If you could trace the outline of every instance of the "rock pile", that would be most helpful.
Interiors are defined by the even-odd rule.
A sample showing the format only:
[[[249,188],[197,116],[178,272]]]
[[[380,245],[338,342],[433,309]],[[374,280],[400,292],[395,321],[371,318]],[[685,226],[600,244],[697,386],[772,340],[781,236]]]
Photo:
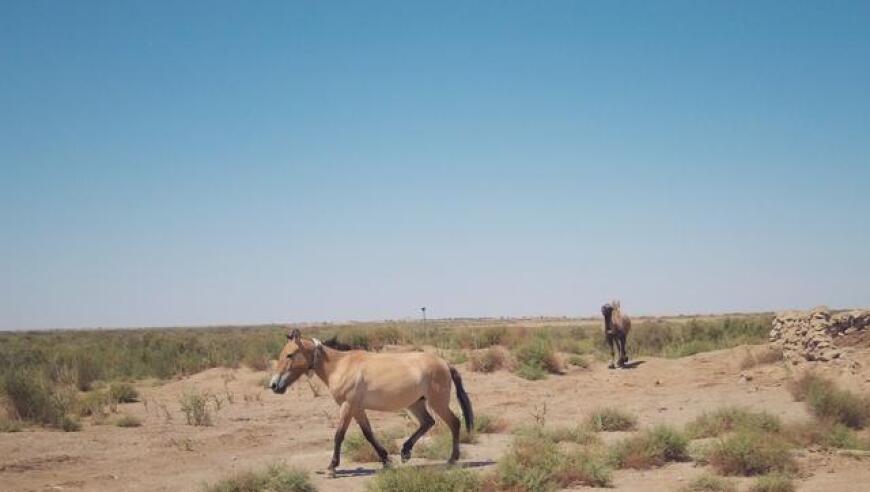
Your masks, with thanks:
[[[843,351],[837,347],[835,341],[837,337],[854,333],[861,330],[870,329],[870,311],[853,311],[832,313],[825,307],[819,307],[809,311],[793,311],[778,313],[773,322],[773,327],[770,333],[770,341],[781,346],[785,359],[794,363],[802,361],[831,361],[843,358]]]

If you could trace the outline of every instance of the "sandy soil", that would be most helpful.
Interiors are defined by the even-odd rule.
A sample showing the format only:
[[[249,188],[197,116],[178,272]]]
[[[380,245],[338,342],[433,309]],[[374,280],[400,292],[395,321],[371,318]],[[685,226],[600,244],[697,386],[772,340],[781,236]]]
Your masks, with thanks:
[[[358,491],[380,468],[380,464],[358,464],[344,458],[339,478],[331,479],[319,473],[329,461],[337,407],[320,383],[320,397],[301,379],[286,395],[275,395],[261,387],[266,373],[247,370],[213,369],[185,379],[166,383],[138,383],[143,402],[121,405],[118,413],[134,415],[144,420],[141,428],[120,428],[110,424],[95,425],[87,420],[81,433],[67,433],[37,429],[0,434],[0,491],[84,490],[105,491],[193,491],[224,476],[275,462],[284,462],[310,470],[320,491]],[[638,415],[641,426],[662,423],[681,425],[702,412],[724,405],[743,405],[775,414],[790,422],[810,418],[803,404],[793,402],[785,385],[795,370],[780,363],[741,370],[739,366],[747,350],[761,350],[760,346],[717,351],[675,360],[646,358],[634,369],[608,370],[603,363],[596,363],[589,369],[571,368],[567,374],[532,383],[504,371],[483,375],[459,366],[477,412],[503,417],[512,425],[527,423],[546,406],[547,425],[577,423],[599,405],[617,405]],[[821,451],[798,451],[803,471],[799,491],[865,491],[870,480],[870,462]],[[648,471],[617,471],[614,476],[615,490],[640,491],[674,490],[706,470],[689,463],[679,463]],[[190,387],[212,392],[224,400],[212,427],[187,426],[177,400]],[[479,444],[463,445],[465,465],[485,473],[507,449],[511,438],[509,432],[481,436]],[[858,346],[850,348],[850,356],[862,364],[855,370],[830,365],[822,370],[852,389],[870,392],[870,349]],[[402,415],[369,412],[376,429],[410,425]],[[431,463],[416,457],[405,467]],[[605,436],[608,441],[622,436],[616,433]]]

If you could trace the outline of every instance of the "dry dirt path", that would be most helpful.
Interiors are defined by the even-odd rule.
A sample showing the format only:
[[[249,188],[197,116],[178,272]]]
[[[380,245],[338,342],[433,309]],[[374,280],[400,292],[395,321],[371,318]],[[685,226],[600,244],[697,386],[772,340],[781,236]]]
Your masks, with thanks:
[[[191,491],[227,475],[275,462],[284,462],[310,470],[319,490],[348,492],[363,489],[380,465],[342,462],[343,476],[333,480],[315,472],[323,469],[329,460],[337,405],[325,393],[317,398],[303,379],[284,395],[275,395],[259,387],[266,373],[244,370],[213,369],[185,379],[161,384],[138,384],[144,402],[122,405],[119,412],[142,418],[143,427],[123,428],[86,422],[81,432],[67,433],[37,429],[0,434],[0,491],[90,490],[95,491]],[[809,418],[803,404],[794,402],[785,387],[790,371],[782,365],[768,365],[742,371],[738,367],[747,350],[746,346],[674,360],[647,358],[635,369],[614,371],[597,362],[589,369],[571,368],[567,374],[532,382],[503,371],[482,376],[459,365],[477,413],[505,418],[513,426],[528,423],[545,408],[548,425],[577,423],[599,405],[617,406],[637,415],[641,427],[661,423],[682,425],[703,411],[726,405],[743,405],[778,415],[788,422]],[[798,482],[800,491],[866,491],[870,480],[870,461],[860,461],[831,454],[802,451],[800,458],[806,476]],[[619,471],[614,474],[615,490],[639,491],[674,490],[705,470],[686,462],[648,471]],[[187,426],[177,400],[190,387],[215,393],[224,400],[212,427]],[[481,471],[491,470],[510,444],[509,430],[505,434],[483,435],[477,445],[462,445],[467,455],[462,461]],[[856,375],[839,377],[845,386],[870,392],[870,373],[863,369]],[[370,413],[375,429],[407,425],[402,415]],[[865,367],[870,365],[870,349],[856,352]],[[415,458],[410,465],[429,462]],[[609,434],[607,441],[620,437]]]

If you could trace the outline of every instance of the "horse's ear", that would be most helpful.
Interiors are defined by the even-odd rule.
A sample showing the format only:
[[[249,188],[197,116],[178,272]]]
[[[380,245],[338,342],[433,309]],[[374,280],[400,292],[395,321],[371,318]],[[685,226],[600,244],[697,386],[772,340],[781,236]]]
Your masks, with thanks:
[[[313,355],[312,369],[313,368],[317,367],[320,363],[322,359],[323,355],[323,343],[316,338],[312,338],[315,345]]]
[[[299,329],[298,328],[294,328],[287,336],[288,340],[292,340],[298,342],[301,338],[301,333]]]

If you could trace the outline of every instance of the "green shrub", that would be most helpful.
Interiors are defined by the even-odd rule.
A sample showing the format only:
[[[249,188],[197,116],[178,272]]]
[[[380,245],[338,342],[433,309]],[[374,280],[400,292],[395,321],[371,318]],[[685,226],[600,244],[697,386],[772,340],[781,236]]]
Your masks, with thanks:
[[[548,376],[545,370],[537,366],[533,366],[526,364],[521,364],[516,371],[516,374],[520,377],[532,381],[545,379]]]
[[[548,437],[557,442],[571,442],[583,445],[596,445],[602,443],[598,435],[587,427],[578,425],[576,426],[560,426],[543,430]]]
[[[290,468],[281,464],[275,464],[261,470],[240,473],[232,477],[220,481],[212,485],[203,486],[203,492],[315,492],[316,488],[311,484],[306,471]]]
[[[859,396],[837,387],[834,382],[818,376],[812,373],[807,373],[794,381],[790,389],[796,401],[805,401],[814,415],[821,419],[837,422],[855,429],[861,429],[870,423],[870,398]]]
[[[758,477],[750,487],[748,492],[795,492],[795,487],[792,480],[789,476],[781,474],[770,474]]]
[[[8,433],[19,432],[24,428],[20,421],[7,419],[0,419],[0,433]]]
[[[24,370],[7,372],[0,383],[0,391],[4,396],[8,414],[14,418],[65,429],[71,429],[75,426],[70,423],[66,415],[75,403],[75,397],[73,393],[62,388],[55,388],[43,374],[32,370]]]
[[[138,391],[129,383],[112,383],[109,388],[108,394],[112,401],[119,403],[132,403],[138,401],[139,395]]]
[[[542,432],[519,433],[512,443],[510,452],[500,460],[490,488],[504,490],[534,492],[568,487],[573,485],[606,486],[611,483],[611,470],[600,456],[585,449],[563,454],[555,440]]]
[[[541,337],[536,337],[516,348],[515,355],[520,367],[519,374],[527,379],[542,379],[536,375],[549,373],[556,374],[560,374],[564,372],[563,364],[560,358],[553,348],[552,344],[548,339]],[[535,377],[526,377],[529,375],[535,375]]]
[[[430,492],[471,492],[481,490],[480,480],[476,474],[468,470],[462,469],[456,469],[438,470],[431,468],[409,466],[405,467],[388,469],[380,473],[371,481],[366,484],[366,490],[373,492],[407,492],[411,491]]]
[[[81,397],[77,402],[76,407],[78,415],[82,417],[94,417],[99,420],[105,418],[110,412],[114,412],[118,407],[107,391],[92,390]]]
[[[703,414],[686,425],[686,432],[693,439],[716,437],[728,432],[741,429],[765,432],[778,432],[783,428],[780,419],[765,412],[755,412],[737,407],[725,407],[712,412]]]
[[[185,415],[187,425],[202,426],[211,426],[213,423],[211,412],[209,408],[209,401],[208,394],[199,392],[194,388],[189,388],[179,397],[179,402],[181,406],[181,410]]]
[[[709,463],[722,474],[729,475],[743,475],[747,476],[764,474],[772,472],[790,472],[795,470],[796,466],[790,452],[790,446],[784,439],[774,434],[744,430],[740,430],[729,436],[720,440],[712,446],[707,458]]]
[[[626,431],[635,430],[637,423],[637,419],[632,415],[622,410],[611,407],[604,407],[594,411],[589,418],[589,424],[591,428],[597,431]]]
[[[116,426],[124,428],[139,427],[143,424],[140,419],[134,416],[130,415],[125,415],[120,418],[115,422]]]
[[[686,436],[672,427],[661,425],[618,442],[611,448],[611,460],[618,468],[626,468],[645,469],[662,465],[670,461],[686,461],[688,457],[687,449],[688,443]]]
[[[731,481],[714,475],[704,474],[692,480],[692,481],[680,490],[683,492],[737,492],[737,486]]]

